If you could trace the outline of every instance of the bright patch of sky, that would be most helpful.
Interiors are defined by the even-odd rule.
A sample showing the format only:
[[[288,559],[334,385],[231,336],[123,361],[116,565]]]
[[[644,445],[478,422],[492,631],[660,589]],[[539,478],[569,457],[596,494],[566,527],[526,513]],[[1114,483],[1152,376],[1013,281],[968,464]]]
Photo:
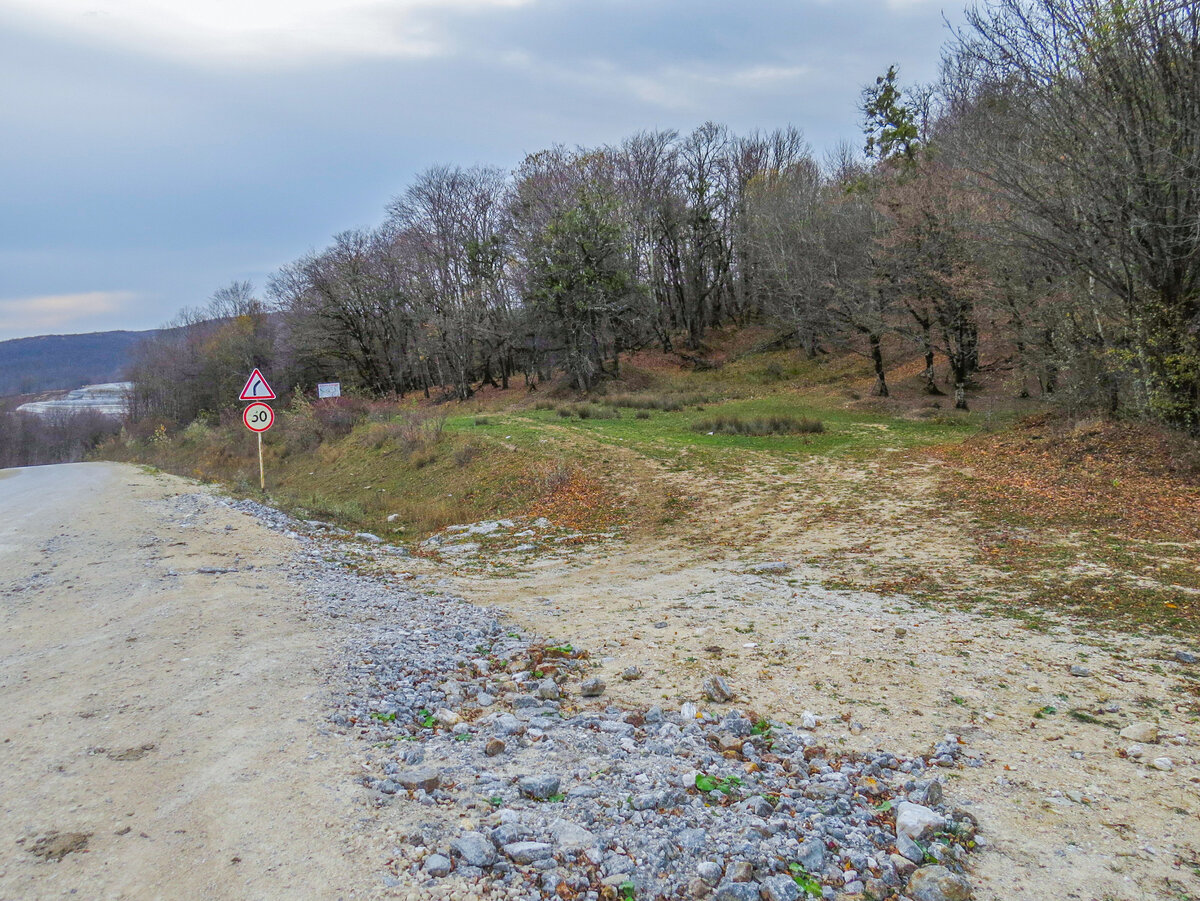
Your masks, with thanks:
[[[742,132],[795,124],[820,151],[842,140],[861,143],[857,104],[861,87],[894,62],[907,82],[933,79],[947,19],[959,21],[960,8],[925,0],[481,0],[0,0],[0,171],[5,172],[5,196],[0,208],[0,339],[46,332],[155,327],[235,278],[262,284],[273,270],[344,229],[378,223],[387,202],[418,172],[433,163],[515,165],[525,154],[555,144],[594,146],[649,128],[689,129],[711,118]]]

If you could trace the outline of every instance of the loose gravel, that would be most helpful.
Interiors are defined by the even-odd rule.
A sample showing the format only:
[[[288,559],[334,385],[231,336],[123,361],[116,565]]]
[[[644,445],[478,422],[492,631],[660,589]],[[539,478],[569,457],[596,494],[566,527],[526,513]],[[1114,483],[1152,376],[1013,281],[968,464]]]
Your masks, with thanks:
[[[811,714],[797,727],[737,710],[719,674],[708,681],[704,705],[632,710],[604,705],[604,681],[594,678],[589,652],[505,626],[498,612],[392,578],[357,575],[363,559],[403,556],[404,551],[244,500],[227,502],[301,542],[292,577],[302,581],[315,611],[348,625],[339,671],[331,673],[333,726],[360,740],[364,783],[381,806],[406,805],[413,812],[401,849],[381,877],[389,886],[422,890],[416,897],[497,897],[531,899],[758,899],[919,897],[931,901],[970,897],[969,883],[961,874],[970,850],[980,843],[976,818],[944,798],[942,773],[977,764],[958,737],[949,734],[925,756],[904,757],[885,750],[851,754],[820,744]]]

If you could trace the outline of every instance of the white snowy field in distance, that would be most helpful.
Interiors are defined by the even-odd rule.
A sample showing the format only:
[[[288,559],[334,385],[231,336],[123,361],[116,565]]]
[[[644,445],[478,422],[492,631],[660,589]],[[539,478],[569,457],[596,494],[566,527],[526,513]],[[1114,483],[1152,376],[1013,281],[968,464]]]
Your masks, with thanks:
[[[59,415],[83,412],[94,412],[104,415],[117,417],[124,416],[128,409],[128,394],[132,387],[132,382],[117,382],[84,386],[70,391],[64,396],[58,399],[30,402],[17,407],[17,412],[23,412],[49,418]]]

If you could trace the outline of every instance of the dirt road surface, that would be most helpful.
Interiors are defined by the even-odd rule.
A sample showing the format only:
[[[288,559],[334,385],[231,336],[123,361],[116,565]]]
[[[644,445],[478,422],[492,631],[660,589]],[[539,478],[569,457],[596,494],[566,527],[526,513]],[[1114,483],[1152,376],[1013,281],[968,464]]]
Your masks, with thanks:
[[[504,566],[472,566],[468,555],[448,556],[456,593],[507,610],[519,627],[591,650],[610,686],[604,702],[641,708],[702,700],[701,682],[715,672],[727,678],[737,693],[731,706],[798,724],[806,710],[820,716],[819,742],[847,750],[922,753],[951,733],[984,765],[944,770],[946,796],[978,816],[986,843],[969,867],[977,901],[1066,898],[1075,901],[1189,901],[1200,897],[1200,671],[1194,641],[1108,632],[1077,620],[1037,629],[1002,612],[917,604],[902,595],[828,588],[865,571],[929,567],[983,588],[999,575],[962,552],[967,523],[939,510],[927,464],[912,467],[892,495],[859,512],[856,499],[872,471],[840,462],[812,464],[795,474],[758,469],[759,486],[737,483],[742,495],[724,491],[694,526],[704,537],[620,541],[572,554],[494,555]],[[1157,739],[1140,743],[1119,733],[1136,722],[1157,727]],[[704,484],[691,472],[678,488],[701,493]],[[627,682],[619,676],[629,665],[641,668],[645,678]],[[752,572],[755,562],[786,566],[783,572]],[[811,514],[830,503],[844,515]]]
[[[329,655],[327,626],[304,616],[303,605],[280,571],[291,542],[238,513],[173,495],[197,489],[184,481],[109,463],[0,471],[0,898],[368,898],[376,885],[379,855],[359,817],[365,812],[347,768],[343,740],[324,731],[319,669]]]

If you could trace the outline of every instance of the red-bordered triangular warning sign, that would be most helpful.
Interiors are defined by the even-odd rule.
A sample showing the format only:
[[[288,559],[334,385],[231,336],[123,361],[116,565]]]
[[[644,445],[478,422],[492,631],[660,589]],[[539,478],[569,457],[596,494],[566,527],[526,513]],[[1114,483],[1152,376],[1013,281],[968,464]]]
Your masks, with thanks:
[[[269,400],[276,399],[276,395],[262,375],[259,369],[255,368],[246,383],[238,399],[244,401],[261,400]]]

